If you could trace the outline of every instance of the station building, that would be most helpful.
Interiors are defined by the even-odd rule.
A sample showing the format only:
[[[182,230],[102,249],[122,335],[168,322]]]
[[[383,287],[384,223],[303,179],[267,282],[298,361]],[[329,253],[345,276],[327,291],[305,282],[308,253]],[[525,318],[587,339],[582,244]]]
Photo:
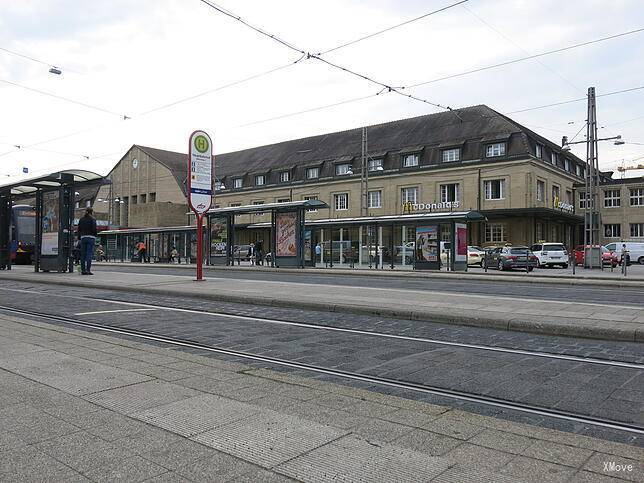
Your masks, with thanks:
[[[484,215],[485,221],[472,222],[468,228],[468,243],[481,246],[508,243],[528,245],[538,240],[557,241],[572,247],[577,229],[583,219],[575,203],[575,186],[584,183],[585,162],[540,135],[485,105],[471,107],[375,125],[366,127],[367,182],[361,176],[363,141],[363,128],[298,139],[215,156],[215,197],[213,205],[220,208],[315,199],[323,201],[330,207],[306,213],[309,221],[333,220],[337,226],[344,227],[343,240],[360,238],[364,226],[351,222],[357,218],[377,219],[388,216],[390,220],[410,214],[465,212],[476,211]],[[95,210],[106,213],[114,227],[142,227],[186,225],[188,208],[185,199],[186,154],[133,145],[108,176],[111,183],[100,190],[96,198],[110,202],[95,203]],[[240,244],[265,236],[260,231],[270,220],[270,215],[257,213],[238,217],[236,222],[249,228],[236,234]],[[413,228],[402,224],[402,234],[394,233],[397,240],[412,240],[404,231]]]

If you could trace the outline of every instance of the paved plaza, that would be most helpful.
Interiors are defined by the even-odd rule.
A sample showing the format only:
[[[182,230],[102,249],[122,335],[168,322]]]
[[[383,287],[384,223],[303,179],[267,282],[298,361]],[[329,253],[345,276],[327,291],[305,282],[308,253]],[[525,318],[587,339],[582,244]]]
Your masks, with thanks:
[[[4,315],[0,320],[0,456],[0,481],[292,481],[429,481],[452,482],[477,481],[503,482],[542,481],[600,482],[607,481],[642,481],[644,454],[643,448],[488,417],[436,405],[299,376],[196,353]]]

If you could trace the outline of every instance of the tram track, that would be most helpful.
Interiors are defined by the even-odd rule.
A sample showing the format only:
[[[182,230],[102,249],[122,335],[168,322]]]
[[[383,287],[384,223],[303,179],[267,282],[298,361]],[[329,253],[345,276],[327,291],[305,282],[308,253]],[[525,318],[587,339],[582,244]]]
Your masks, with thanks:
[[[187,348],[285,367],[356,381],[387,387],[401,389],[419,393],[445,397],[455,400],[545,417],[628,433],[639,436],[644,435],[644,426],[562,410],[525,403],[521,403],[474,393],[443,388],[431,385],[404,381],[337,369],[280,358],[260,355],[197,342],[188,340],[164,336],[148,332],[80,320],[74,318],[5,306],[0,306],[0,311],[14,315],[46,320],[82,328],[96,330],[169,345],[175,347]]]
[[[325,331],[411,342],[433,344],[442,346],[527,356],[616,367],[644,370],[644,364],[638,363],[592,357],[579,356],[498,346],[451,341],[433,338],[427,338],[343,327],[335,325],[325,325],[266,317],[242,315],[224,311],[214,311],[202,309],[192,309],[162,305],[111,299],[89,296],[77,296],[47,293],[48,296],[98,302],[133,307],[132,312],[139,311],[158,310],[216,317],[222,317],[251,322],[256,322],[309,329],[319,331]],[[33,293],[38,291],[20,289],[8,289],[2,288],[0,290]],[[91,311],[75,314],[82,316],[93,315]],[[95,314],[108,313],[112,311],[100,311]],[[120,311],[114,309],[115,313]]]

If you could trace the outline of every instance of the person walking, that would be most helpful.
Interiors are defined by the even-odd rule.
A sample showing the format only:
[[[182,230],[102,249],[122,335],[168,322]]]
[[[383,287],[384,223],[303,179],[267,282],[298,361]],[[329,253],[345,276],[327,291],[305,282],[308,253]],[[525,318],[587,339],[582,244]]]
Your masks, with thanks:
[[[262,240],[258,240],[255,245],[254,248],[255,253],[256,257],[256,265],[263,265],[263,244]]]
[[[94,275],[91,271],[91,267],[94,251],[95,242],[97,235],[97,224],[95,219],[93,216],[93,208],[87,208],[83,217],[79,220],[78,229],[78,237],[81,243],[80,250],[81,275]]]
[[[254,243],[251,242],[249,246],[247,256],[249,261],[253,266],[255,263],[255,247]]]
[[[137,246],[139,257],[139,262],[141,262],[141,263],[146,261],[146,251],[147,253],[146,244],[142,241],[140,241]]]

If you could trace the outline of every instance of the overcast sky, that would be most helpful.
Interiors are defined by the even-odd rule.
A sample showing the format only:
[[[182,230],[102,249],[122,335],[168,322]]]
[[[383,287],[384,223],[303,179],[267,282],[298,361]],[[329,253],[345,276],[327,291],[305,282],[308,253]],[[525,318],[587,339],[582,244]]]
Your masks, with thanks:
[[[107,173],[133,143],[186,153],[189,133],[202,128],[213,136],[216,154],[291,139],[437,112],[441,109],[388,92],[375,97],[380,87],[310,59],[253,80],[146,114],[151,110],[293,62],[301,57],[295,52],[255,32],[197,0],[0,0],[0,46],[60,67],[63,75],[48,74],[49,67],[0,50],[0,175],[18,175],[27,166],[32,173],[61,168],[81,168]],[[533,54],[644,27],[644,10],[641,0],[470,0],[462,5],[325,55],[326,59],[394,86],[405,86]],[[597,95],[644,85],[644,32],[568,51],[411,89],[410,94],[453,108],[484,103],[503,113],[585,97],[588,86],[596,86]],[[319,52],[455,2],[451,0],[302,1],[221,0],[216,3],[308,52]],[[600,144],[600,165],[613,170],[623,159],[644,164],[644,89],[597,99],[600,137],[621,134],[629,144],[617,147],[607,142]],[[559,144],[562,135],[574,136],[583,126],[587,107],[585,101],[509,115]],[[372,97],[313,112],[265,122],[260,121],[368,95]],[[6,81],[91,105],[99,110],[57,99],[10,84]],[[573,151],[585,158],[585,148],[580,146]],[[644,171],[633,171],[628,176],[643,175]],[[12,145],[35,146],[16,149]]]

